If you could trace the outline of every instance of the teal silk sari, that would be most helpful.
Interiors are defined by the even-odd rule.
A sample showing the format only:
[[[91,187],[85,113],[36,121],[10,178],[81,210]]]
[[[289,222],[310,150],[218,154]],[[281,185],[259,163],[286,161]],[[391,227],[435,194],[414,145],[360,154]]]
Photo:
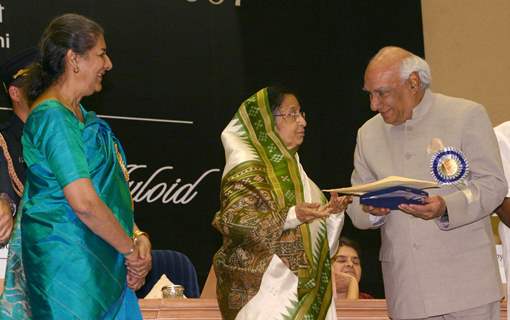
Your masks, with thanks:
[[[55,100],[47,100],[36,107],[31,113],[25,126],[23,138],[24,157],[28,168],[25,189],[10,247],[4,292],[1,301],[1,319],[142,319],[136,297],[126,284],[126,269],[123,256],[111,246],[88,229],[75,214],[64,196],[63,187],[80,178],[89,178],[101,199],[111,210],[127,234],[131,237],[133,228],[133,209],[130,192],[128,187],[125,155],[118,141],[107,124],[92,112],[81,109],[84,121],[80,122],[72,112]]]

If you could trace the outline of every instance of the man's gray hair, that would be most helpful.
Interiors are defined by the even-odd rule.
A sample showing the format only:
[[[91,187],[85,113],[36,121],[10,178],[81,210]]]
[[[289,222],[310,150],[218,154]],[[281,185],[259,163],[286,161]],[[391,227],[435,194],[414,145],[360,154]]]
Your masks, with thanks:
[[[430,86],[431,80],[431,73],[430,68],[427,62],[423,59],[415,55],[412,54],[408,57],[403,59],[400,66],[400,76],[402,80],[408,79],[412,72],[417,72],[420,79],[421,85],[421,89],[426,89]]]

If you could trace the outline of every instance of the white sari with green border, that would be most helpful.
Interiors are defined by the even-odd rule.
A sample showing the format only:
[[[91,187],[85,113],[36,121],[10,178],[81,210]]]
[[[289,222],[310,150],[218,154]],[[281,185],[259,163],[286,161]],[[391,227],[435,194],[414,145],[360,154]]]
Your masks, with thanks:
[[[336,319],[332,290],[330,255],[336,248],[338,236],[343,225],[343,214],[332,215],[327,219],[317,219],[310,223],[302,224],[295,228],[285,228],[288,210],[300,202],[327,202],[319,188],[307,176],[299,162],[299,158],[295,152],[287,149],[274,129],[274,123],[267,97],[267,90],[263,89],[245,101],[221,135],[227,158],[221,186],[221,210],[216,214],[213,224],[223,236],[223,245],[214,257],[214,266],[218,280],[216,293],[224,319]]]

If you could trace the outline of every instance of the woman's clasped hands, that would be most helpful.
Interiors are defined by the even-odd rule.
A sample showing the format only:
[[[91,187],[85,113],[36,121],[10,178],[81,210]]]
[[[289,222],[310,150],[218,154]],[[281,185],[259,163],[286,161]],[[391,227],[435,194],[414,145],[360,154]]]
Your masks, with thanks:
[[[151,244],[148,238],[143,236],[137,238],[134,242],[134,251],[130,254],[125,257],[125,263],[128,271],[127,275],[127,279],[128,287],[136,291],[145,284],[145,278],[152,267]]]

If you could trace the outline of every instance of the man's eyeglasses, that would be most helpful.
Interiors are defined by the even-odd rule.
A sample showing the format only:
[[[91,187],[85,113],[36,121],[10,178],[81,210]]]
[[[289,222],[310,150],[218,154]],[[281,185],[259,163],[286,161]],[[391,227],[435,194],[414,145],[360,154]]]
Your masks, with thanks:
[[[402,81],[395,85],[379,88],[372,91],[367,91],[369,90],[364,89],[365,92],[367,92],[370,98],[375,97],[379,99],[385,99],[394,94],[395,90],[402,86],[402,85],[408,81],[410,80],[408,79],[403,81]]]
[[[300,116],[304,119],[306,119],[306,113],[303,111],[299,111],[301,112],[295,112],[284,114],[273,114],[273,116],[280,116],[284,119],[290,119],[294,121],[298,121],[297,120]]]

